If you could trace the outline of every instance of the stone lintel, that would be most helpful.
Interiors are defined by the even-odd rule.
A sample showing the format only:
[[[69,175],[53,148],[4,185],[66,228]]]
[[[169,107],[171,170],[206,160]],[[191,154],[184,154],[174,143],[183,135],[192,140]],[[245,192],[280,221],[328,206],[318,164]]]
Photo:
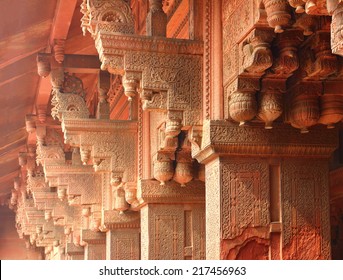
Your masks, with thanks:
[[[297,130],[285,124],[275,124],[273,129],[269,130],[264,129],[261,124],[252,124],[248,126],[241,127],[226,121],[207,121],[204,125],[202,144],[202,149],[193,151],[193,156],[201,163],[206,163],[218,156],[242,156],[283,157],[321,158],[329,158],[332,153],[338,146],[338,129],[333,129],[330,130],[319,126],[311,128],[310,132],[306,134],[302,134]]]

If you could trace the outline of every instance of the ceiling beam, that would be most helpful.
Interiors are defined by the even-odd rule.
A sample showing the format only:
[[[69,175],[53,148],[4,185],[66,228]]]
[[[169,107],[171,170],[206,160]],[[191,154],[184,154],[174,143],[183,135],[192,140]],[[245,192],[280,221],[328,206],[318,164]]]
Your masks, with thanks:
[[[65,55],[64,63],[64,67],[67,72],[74,73],[98,73],[100,70],[101,63],[98,56],[92,55]]]
[[[77,2],[77,0],[60,0],[57,5],[54,19],[49,41],[51,46],[55,45],[54,44],[54,40],[66,40],[68,35],[69,30],[72,20],[74,12]]]

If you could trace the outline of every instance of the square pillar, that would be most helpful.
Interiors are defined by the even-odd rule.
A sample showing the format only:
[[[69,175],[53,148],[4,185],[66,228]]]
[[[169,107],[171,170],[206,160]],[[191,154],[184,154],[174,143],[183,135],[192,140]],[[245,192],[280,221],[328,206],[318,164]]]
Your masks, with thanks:
[[[139,229],[117,229],[115,230],[111,230],[106,233],[106,260],[140,260],[140,248],[139,244],[140,238],[139,233]]]
[[[84,259],[87,260],[102,260],[106,259],[106,234],[101,232],[96,232],[89,230],[82,230],[82,242],[85,243]]]
[[[152,180],[144,180],[141,185],[142,196],[146,204],[141,210],[141,258],[147,260],[161,259],[166,260],[201,259],[205,259],[205,221],[204,188],[203,183],[196,181],[183,188],[178,184],[174,182],[166,182],[166,185],[160,187],[159,182]]]
[[[330,241],[328,167],[329,156],[335,150],[337,143],[337,130],[313,129],[310,134],[304,135],[293,129],[284,125],[280,125],[272,130],[266,130],[258,125],[249,127],[238,127],[223,121],[210,121],[205,124],[202,142],[202,149],[193,152],[195,157],[206,166],[206,259],[330,259]]]

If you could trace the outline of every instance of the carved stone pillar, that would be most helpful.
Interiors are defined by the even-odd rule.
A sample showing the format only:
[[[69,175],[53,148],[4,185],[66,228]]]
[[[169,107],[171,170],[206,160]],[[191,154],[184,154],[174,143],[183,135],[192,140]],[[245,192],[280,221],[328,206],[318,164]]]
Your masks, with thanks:
[[[105,260],[106,258],[106,234],[101,232],[96,232],[89,230],[83,230],[82,233],[82,240],[86,243],[84,248],[85,248],[84,254],[85,260]]]
[[[140,241],[139,228],[126,228],[128,229],[122,228],[124,229],[119,229],[108,231],[106,234],[106,260],[140,260]]]
[[[80,246],[77,246],[72,243],[66,243],[66,259],[71,260],[84,260],[84,247]]]
[[[204,186],[202,182],[198,181],[191,181],[185,188],[181,188],[180,185],[172,181],[161,187],[158,181],[148,180],[143,180],[139,186],[140,197],[144,202],[141,212],[141,258],[147,260],[162,259],[166,260],[177,259],[205,259],[205,222],[204,193]]]
[[[300,134],[295,130],[284,125],[278,125],[272,130],[265,130],[258,124],[247,127],[238,127],[223,121],[210,121],[205,123],[202,142],[202,149],[193,149],[193,155],[202,163],[206,164],[206,232],[206,259],[330,259],[330,239],[328,181],[328,158],[337,145],[337,130],[312,129],[311,134]]]

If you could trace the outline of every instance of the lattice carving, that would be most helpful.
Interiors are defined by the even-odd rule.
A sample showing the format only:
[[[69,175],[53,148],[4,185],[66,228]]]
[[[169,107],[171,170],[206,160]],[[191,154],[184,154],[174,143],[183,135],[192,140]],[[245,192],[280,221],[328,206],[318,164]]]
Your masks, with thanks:
[[[330,237],[329,212],[328,189],[328,183],[327,179],[328,173],[326,161],[315,161],[310,166],[301,161],[287,160],[282,163],[283,172],[282,176],[283,186],[282,191],[283,201],[282,205],[283,225],[283,259],[330,259]]]
[[[264,162],[252,163],[236,162],[223,162],[221,166],[221,179],[223,203],[222,221],[223,225],[222,233],[223,239],[233,239],[243,233],[243,231],[250,227],[268,227],[270,222],[269,211],[269,175],[268,165]]]

